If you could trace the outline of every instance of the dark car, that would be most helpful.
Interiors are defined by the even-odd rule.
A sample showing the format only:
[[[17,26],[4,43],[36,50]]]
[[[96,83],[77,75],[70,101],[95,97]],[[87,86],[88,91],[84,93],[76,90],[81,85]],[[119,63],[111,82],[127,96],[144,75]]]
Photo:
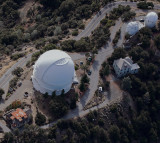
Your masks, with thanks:
[[[143,22],[144,22],[144,19],[141,19],[138,21]]]
[[[89,70],[87,71],[88,75],[91,75],[92,72]]]
[[[24,95],[24,97],[28,97],[29,93],[28,95],[28,92],[25,92]]]

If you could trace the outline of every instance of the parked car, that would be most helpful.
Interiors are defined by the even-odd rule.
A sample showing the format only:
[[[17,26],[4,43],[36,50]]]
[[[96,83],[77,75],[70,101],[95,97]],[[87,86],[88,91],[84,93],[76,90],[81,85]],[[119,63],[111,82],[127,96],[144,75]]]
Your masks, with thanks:
[[[98,90],[100,92],[104,91],[103,90],[102,87],[99,87]]]
[[[18,84],[19,88],[22,84],[22,83],[21,80]]]
[[[87,60],[91,62],[92,61],[92,57],[88,57],[88,59]]]
[[[144,19],[141,19],[138,21],[143,22],[144,22]]]
[[[29,93],[28,95],[28,92],[25,92],[24,95],[24,97],[28,97]]]
[[[80,61],[80,65],[83,65],[83,61]]]
[[[89,70],[87,71],[88,75],[91,75],[92,72]]]

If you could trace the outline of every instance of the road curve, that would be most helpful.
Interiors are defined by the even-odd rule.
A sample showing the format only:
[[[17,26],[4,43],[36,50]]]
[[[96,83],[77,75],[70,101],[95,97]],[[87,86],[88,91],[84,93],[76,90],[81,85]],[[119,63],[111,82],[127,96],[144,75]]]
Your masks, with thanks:
[[[83,108],[87,103],[93,96],[95,91],[97,88],[98,84],[98,80],[100,67],[104,60],[111,55],[114,50],[112,46],[112,40],[116,32],[119,28],[120,24],[120,20],[119,19],[116,23],[115,27],[111,29],[111,41],[99,51],[96,57],[92,67],[91,70],[92,70],[92,74],[90,78],[90,83],[89,89],[77,104],[77,108],[76,109],[71,111],[64,117],[61,119],[68,119],[73,118],[78,116],[82,116],[88,113],[89,111],[98,107],[101,107],[99,108],[106,106],[105,104],[101,104],[98,106],[97,106],[85,111],[83,111]],[[136,7],[137,2],[130,2],[122,1],[120,2],[115,2],[107,5],[103,8],[101,10],[101,15],[95,15],[93,18],[82,32],[76,37],[73,39],[78,40],[82,38],[82,37],[86,37],[91,35],[91,33],[99,24],[101,20],[105,17],[106,13],[109,13],[111,10],[119,5],[129,5],[132,7]],[[0,79],[0,87],[4,88],[6,91],[9,83],[9,82],[13,77],[11,73],[12,73],[13,69],[19,66],[22,67],[24,67],[28,60],[31,58],[32,54],[28,54],[30,55],[27,55],[27,58],[23,58],[21,59],[6,72]],[[41,127],[44,128],[48,128],[48,127],[57,122],[54,122],[52,123]],[[156,9],[160,9],[160,5],[157,5],[153,8]]]
[[[26,65],[27,61],[31,58],[32,54],[33,53],[29,54],[25,57],[22,58],[10,68],[9,68],[5,74],[0,78],[0,88],[3,88],[5,92],[5,95],[4,93],[3,97],[4,99],[8,90],[9,82],[13,77],[12,72],[15,68],[19,67],[23,67],[22,68]]]
[[[99,76],[99,71],[102,63],[111,55],[114,50],[113,46],[112,45],[112,41],[116,33],[119,29],[121,24],[122,23],[120,19],[117,21],[115,26],[111,28],[111,40],[100,50],[99,51],[91,68],[92,74],[90,77],[90,84],[89,88],[86,92],[84,96],[79,100],[81,101],[77,103],[77,105],[76,109],[72,110],[66,115],[62,118],[60,119],[69,119],[77,117],[80,117],[85,115],[91,111],[100,108],[104,107],[109,103],[106,101],[99,105],[84,111],[83,109],[84,107],[93,96],[98,86]],[[95,15],[93,18],[83,31],[76,37],[73,39],[78,40],[82,38],[82,37],[86,37],[91,35],[91,33],[99,24],[101,20],[105,17],[106,13],[110,12],[111,10],[119,5],[129,5],[132,7],[136,7],[138,3],[134,2],[129,2],[123,1],[121,2],[117,2],[110,4],[106,5],[105,7],[100,10],[101,11],[101,15],[99,16]],[[58,122],[56,121],[55,121],[51,123],[43,126],[40,127],[44,129],[51,127],[54,124]],[[153,8],[156,9],[160,9],[160,5],[157,5]],[[122,43],[124,41],[119,41],[119,43]],[[119,39],[122,40],[124,39]],[[140,11],[141,13],[141,10]]]

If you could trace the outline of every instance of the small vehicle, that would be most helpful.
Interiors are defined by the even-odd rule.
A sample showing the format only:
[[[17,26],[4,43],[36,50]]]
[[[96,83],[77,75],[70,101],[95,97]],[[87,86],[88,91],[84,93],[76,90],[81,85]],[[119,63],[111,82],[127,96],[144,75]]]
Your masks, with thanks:
[[[24,97],[28,97],[28,92],[25,92],[24,95]]]
[[[92,72],[89,70],[87,71],[88,75],[91,75]]]
[[[80,61],[80,65],[83,65],[83,61]]]
[[[104,91],[103,90],[102,87],[99,87],[98,90],[100,92]]]
[[[143,22],[144,22],[144,19],[141,19],[138,21]]]
[[[19,88],[22,84],[22,82],[19,82],[18,84]]]
[[[92,61],[92,57],[88,57],[88,61]]]

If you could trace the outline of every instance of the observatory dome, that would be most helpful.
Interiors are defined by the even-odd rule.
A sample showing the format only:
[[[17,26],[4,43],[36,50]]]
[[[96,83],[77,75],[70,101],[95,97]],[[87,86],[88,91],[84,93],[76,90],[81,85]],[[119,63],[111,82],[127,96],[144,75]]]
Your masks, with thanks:
[[[137,33],[143,26],[143,24],[137,21],[133,22],[128,23],[127,27],[126,28],[126,33],[130,34],[128,35],[133,35]]]
[[[145,18],[145,26],[149,27],[150,28],[151,28],[155,26],[158,19],[158,15],[154,12],[150,12],[150,14],[149,12]]]
[[[50,50],[41,55],[34,65],[32,80],[34,88],[44,94],[47,92],[50,96],[54,90],[56,93],[56,95],[60,95],[62,92],[63,89],[65,93],[69,91],[72,85],[74,78],[75,71],[74,68],[74,63],[71,58],[68,54],[62,51],[58,50]]]

